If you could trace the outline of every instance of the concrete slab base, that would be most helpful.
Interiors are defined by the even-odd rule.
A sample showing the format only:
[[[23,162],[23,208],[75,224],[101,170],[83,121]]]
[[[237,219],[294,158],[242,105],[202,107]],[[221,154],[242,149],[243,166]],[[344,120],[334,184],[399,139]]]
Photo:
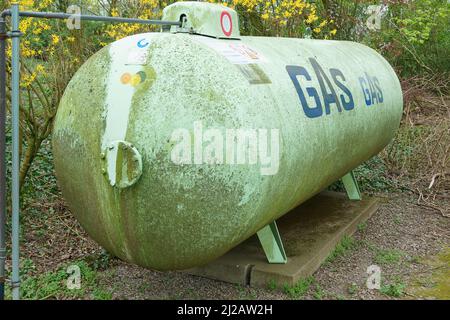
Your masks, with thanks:
[[[378,199],[365,197],[362,201],[350,201],[345,194],[330,192],[322,192],[280,218],[277,222],[280,233],[288,259],[287,264],[269,264],[256,235],[250,238],[233,249],[223,256],[205,266],[187,270],[185,272],[199,276],[244,285],[248,285],[256,287],[266,287],[270,283],[275,283],[279,286],[286,285],[293,285],[301,279],[312,275],[326,259],[344,235],[350,235],[354,233],[358,225],[368,219],[378,209]]]

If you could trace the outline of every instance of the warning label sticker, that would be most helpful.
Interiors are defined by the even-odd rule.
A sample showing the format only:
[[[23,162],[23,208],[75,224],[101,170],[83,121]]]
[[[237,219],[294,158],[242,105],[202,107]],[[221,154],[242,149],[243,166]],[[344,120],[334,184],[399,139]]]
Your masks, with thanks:
[[[256,64],[264,62],[268,62],[262,54],[251,48],[247,45],[237,41],[221,40],[205,37],[195,37],[198,41],[206,45],[212,49],[216,51],[229,60],[232,64]]]
[[[221,15],[220,22],[222,30],[224,34],[224,35],[229,36],[232,34],[233,25],[232,24],[232,19],[230,13],[223,11]]]

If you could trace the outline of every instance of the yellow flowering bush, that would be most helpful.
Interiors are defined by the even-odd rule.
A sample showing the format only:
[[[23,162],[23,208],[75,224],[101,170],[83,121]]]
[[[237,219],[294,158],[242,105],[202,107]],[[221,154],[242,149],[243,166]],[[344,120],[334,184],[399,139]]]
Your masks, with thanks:
[[[52,57],[59,54],[69,56],[72,48],[69,47],[71,42],[73,43],[74,36],[68,38],[68,31],[63,23],[53,20],[30,18],[21,18],[19,28],[22,34],[20,45],[20,51],[22,62],[22,69],[21,86],[25,88],[29,87],[41,76],[46,74],[47,68],[52,67]],[[20,10],[37,11],[52,11],[56,0],[19,0]],[[11,57],[11,46],[9,45],[7,49],[7,56]],[[9,7],[11,2],[7,2],[4,7]]]
[[[21,186],[32,162],[39,149],[42,142],[48,137],[51,132],[52,125],[60,99],[68,82],[83,60],[81,57],[80,42],[75,41],[75,38],[80,38],[80,30],[69,31],[64,21],[29,18],[21,18],[19,28],[22,34],[20,43],[21,73],[20,86],[21,90],[20,101],[20,126],[22,141],[22,155],[20,173]],[[56,11],[56,0],[23,0],[18,2],[22,11]],[[10,76],[11,40],[7,42],[7,60],[8,76]],[[1,10],[11,6],[10,0],[0,5]]]
[[[139,0],[139,1],[132,3],[123,2],[121,6],[117,5],[110,8],[109,13],[112,16],[118,17],[118,16],[142,19],[160,19],[162,14],[162,9],[169,4],[173,2],[168,2],[153,0]],[[125,24],[121,23],[119,24],[108,24],[105,31],[107,36],[112,40],[117,40],[129,35],[137,33],[160,30],[158,27],[149,25],[133,24]],[[100,45],[106,45],[106,42],[101,42]]]
[[[308,28],[313,32],[312,37],[319,38],[331,38],[335,35],[337,30],[333,26],[332,21],[321,18],[316,5],[306,0],[231,0],[227,1],[217,0],[208,0],[209,2],[222,4],[236,10],[240,16],[241,29],[241,33],[245,35],[258,35],[279,36],[300,37],[304,36]],[[175,1],[140,0],[129,5],[124,1],[110,8],[109,13],[112,16],[121,16],[145,19],[160,19],[164,8]],[[110,40],[116,40],[135,33],[153,31],[159,29],[158,27],[141,25],[127,24],[111,24],[106,26],[106,34]],[[106,45],[106,39],[100,42],[101,45]]]
[[[236,0],[224,1],[208,0],[211,2],[220,3],[235,9],[240,14],[241,34],[275,36],[302,37],[309,33],[308,30],[312,31],[312,37],[317,38],[331,38],[336,32],[331,22],[319,15],[318,8],[316,4],[306,0]]]

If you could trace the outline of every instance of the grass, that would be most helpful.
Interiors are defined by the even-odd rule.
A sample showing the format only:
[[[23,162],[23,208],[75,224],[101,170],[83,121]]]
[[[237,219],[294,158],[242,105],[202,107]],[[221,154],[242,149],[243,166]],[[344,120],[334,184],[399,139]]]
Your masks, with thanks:
[[[32,275],[22,274],[21,293],[21,298],[28,300],[61,299],[83,299],[89,296],[94,299],[99,300],[108,300],[112,298],[112,294],[99,286],[97,278],[97,272],[84,261],[79,261],[71,264],[77,265],[80,270],[80,289],[69,289],[68,284],[71,274],[67,273],[67,269],[68,265],[55,271],[50,271],[42,274]],[[6,293],[7,299],[11,298],[11,293],[9,289]],[[26,273],[32,269],[22,269],[22,273]],[[26,259],[24,263],[30,266],[30,262]]]
[[[402,222],[402,216],[400,214],[396,214],[393,219],[393,222],[398,225],[400,225]]]
[[[299,280],[294,286],[285,285],[283,289],[284,293],[285,293],[292,299],[298,299],[304,296],[315,281],[314,277],[311,276],[304,279]]]
[[[317,284],[316,287],[316,289],[313,295],[314,299],[318,300],[322,300],[324,298],[325,292],[320,286],[320,285]]]
[[[111,267],[113,261],[113,257],[105,250],[104,250],[99,254],[93,254],[95,255],[86,256],[85,259],[92,267],[95,270],[101,271],[106,270],[110,267]]]
[[[423,259],[422,264],[434,270],[430,273],[425,275],[418,275],[410,288],[414,294],[420,297],[425,297],[440,300],[450,300],[450,258],[450,247],[446,246],[439,254]]]
[[[331,263],[337,259],[338,258],[345,255],[350,251],[356,247],[356,241],[350,236],[345,235],[341,240],[336,246],[335,248],[327,258],[325,262],[326,263]]]
[[[358,290],[358,285],[355,283],[351,283],[348,288],[348,293],[352,295],[356,294]]]
[[[92,298],[95,300],[111,300],[112,298],[112,293],[103,289],[99,288],[95,288],[92,293]]]
[[[367,228],[367,223],[365,222],[358,224],[357,229],[358,231],[362,232],[366,230]]]
[[[256,294],[249,288],[241,286],[243,285],[238,284],[236,287],[238,291],[238,299],[241,300],[254,300],[257,298]]]
[[[387,265],[398,264],[401,260],[404,255],[402,251],[394,249],[390,249],[386,250],[378,250],[376,254],[374,259],[377,264],[383,265]]]
[[[270,279],[267,284],[267,289],[271,291],[273,291],[277,289],[277,284],[275,280],[274,279]]]
[[[400,297],[404,294],[406,286],[403,282],[399,280],[395,280],[393,283],[389,284],[382,284],[380,290],[381,293],[390,297]]]
[[[144,294],[151,288],[150,284],[146,282],[142,282],[144,283],[139,284],[138,289],[139,293]]]

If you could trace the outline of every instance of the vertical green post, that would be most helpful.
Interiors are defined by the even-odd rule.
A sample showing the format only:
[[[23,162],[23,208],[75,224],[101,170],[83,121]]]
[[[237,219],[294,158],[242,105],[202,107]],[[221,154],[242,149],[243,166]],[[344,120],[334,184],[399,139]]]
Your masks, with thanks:
[[[19,174],[20,159],[19,148],[20,144],[19,135],[19,109],[20,53],[19,9],[19,5],[16,1],[11,7],[12,19],[12,30],[11,34],[12,40],[12,58],[11,62],[12,66],[11,84],[12,90],[11,96],[12,116],[12,195],[11,193],[12,201],[12,275],[11,279],[12,291],[12,297],[15,301],[20,299],[20,293],[19,289],[20,285],[19,266],[19,215],[20,197]]]

